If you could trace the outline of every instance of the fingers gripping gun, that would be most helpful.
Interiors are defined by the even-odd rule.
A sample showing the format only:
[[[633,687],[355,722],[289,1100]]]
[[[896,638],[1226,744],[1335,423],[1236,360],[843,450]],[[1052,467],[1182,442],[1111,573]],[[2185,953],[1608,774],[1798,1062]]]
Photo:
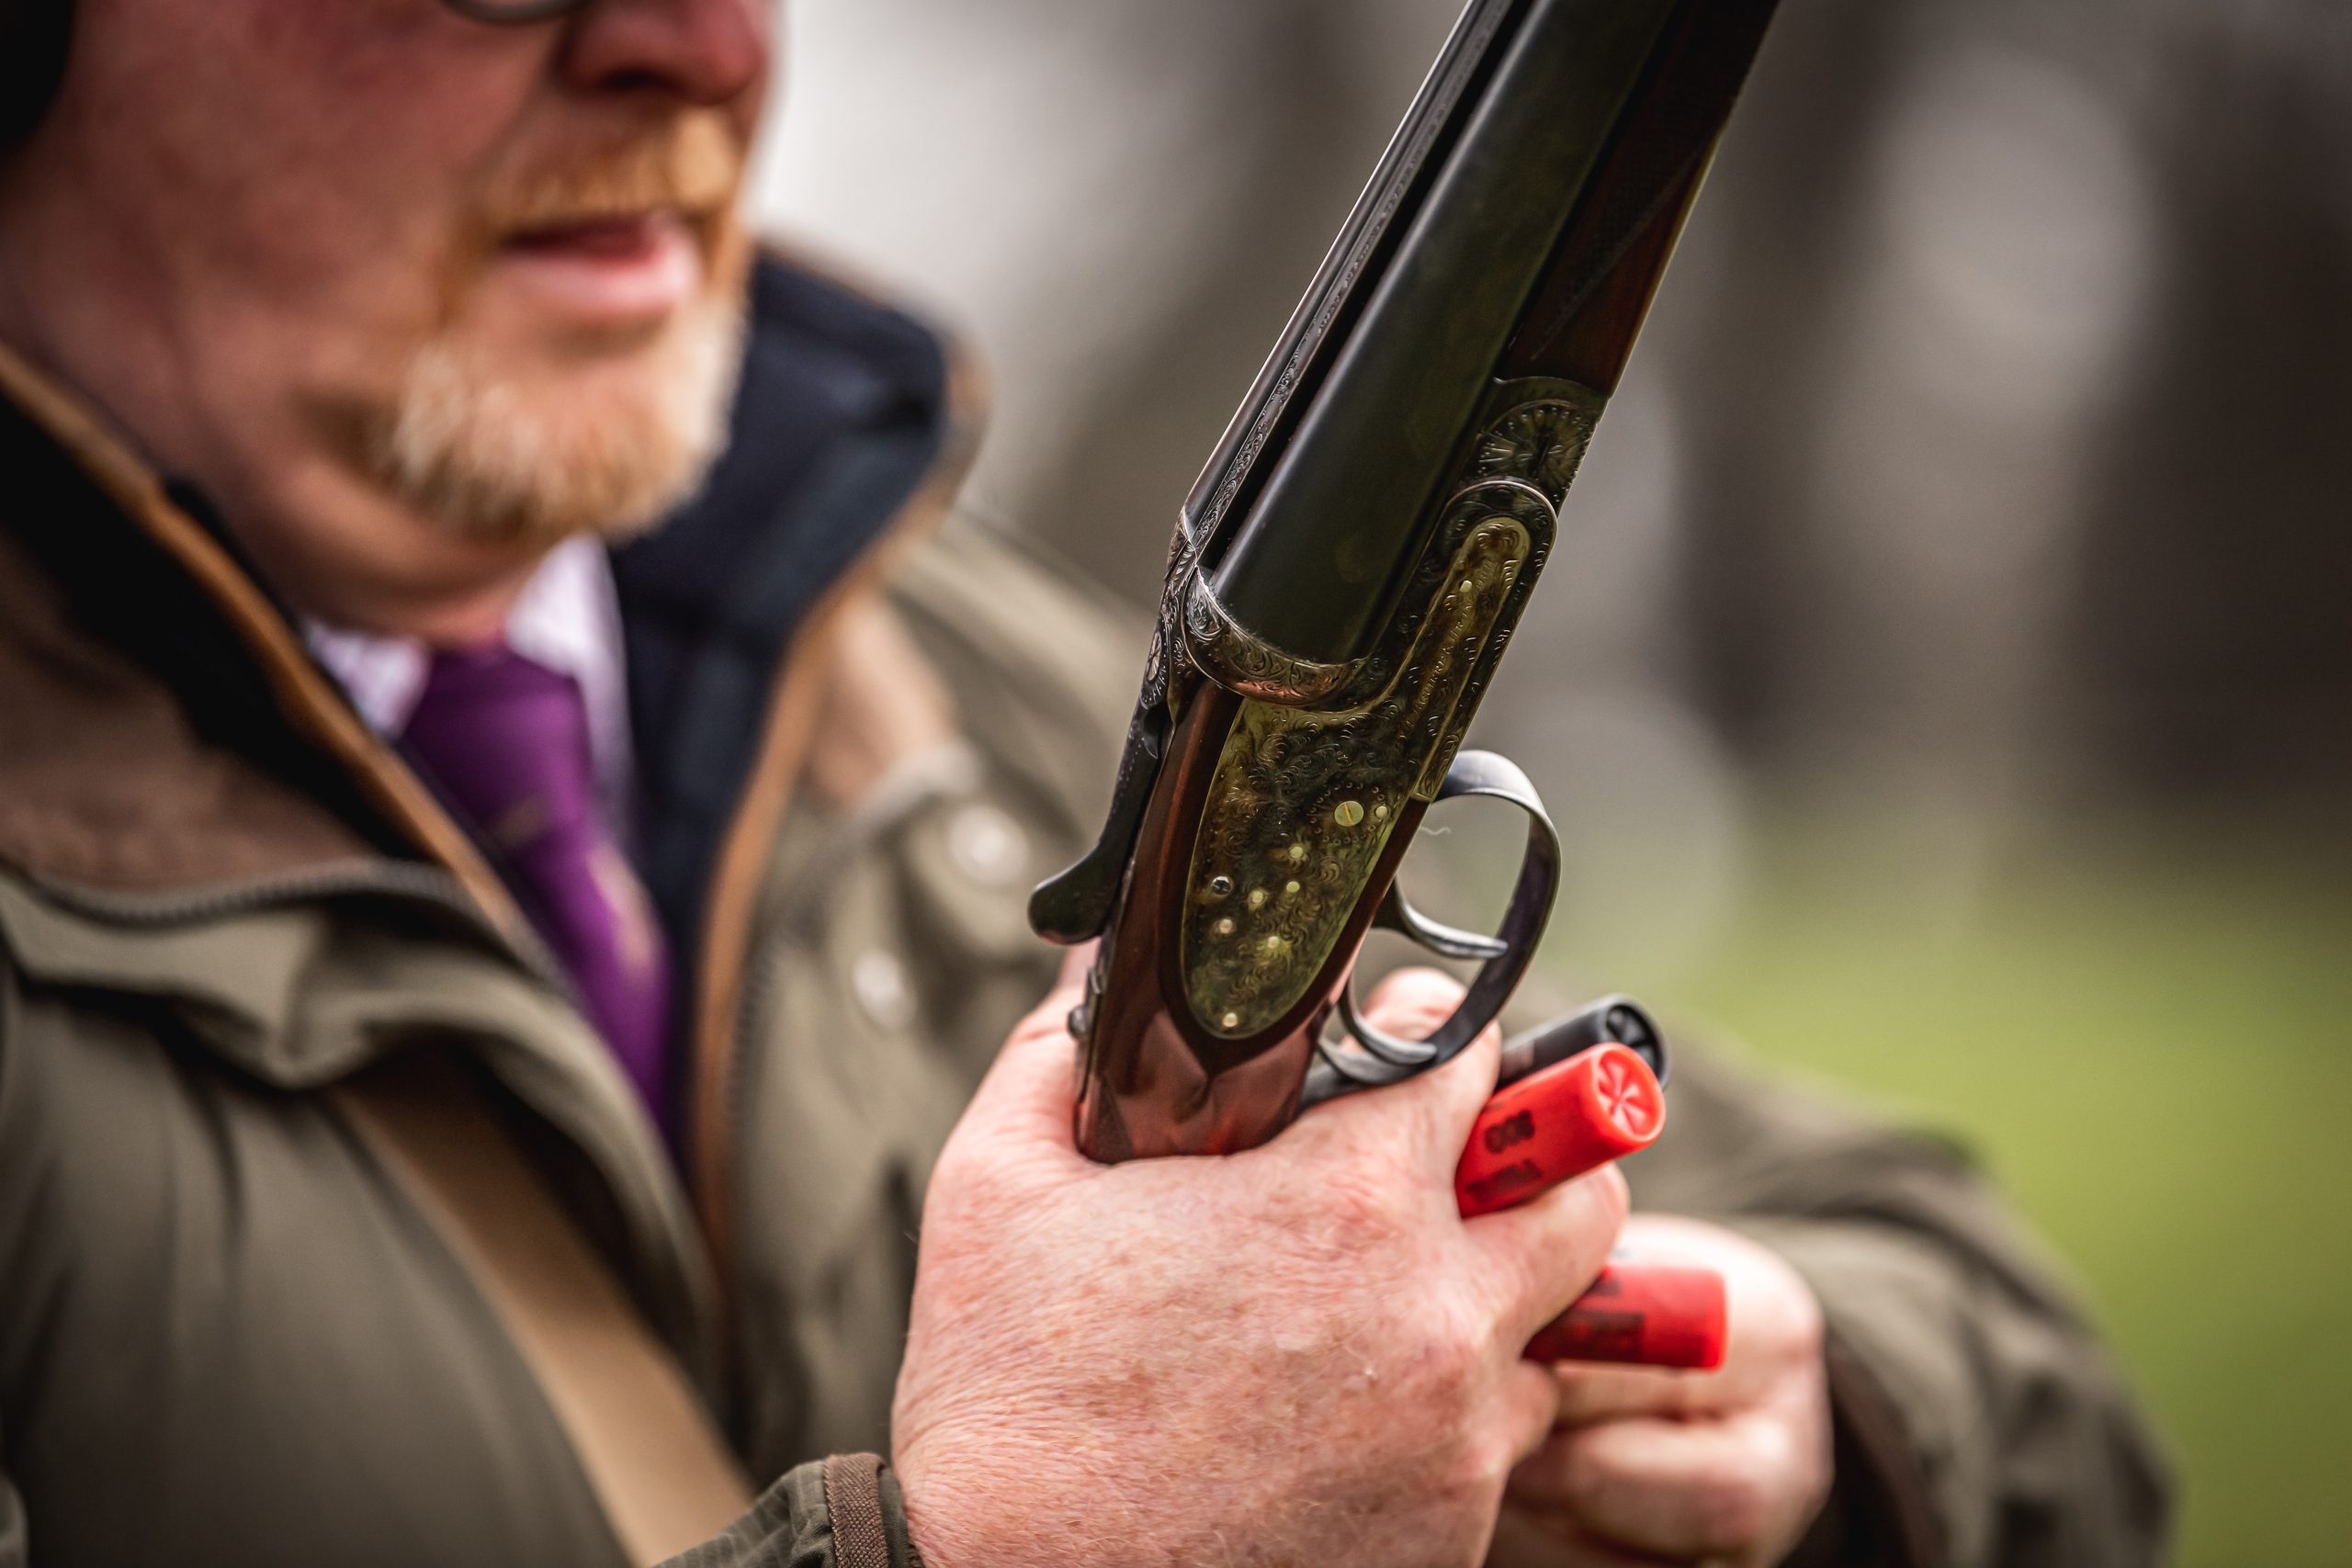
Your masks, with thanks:
[[[1529,780],[1509,761],[1459,744],[1555,542],[1561,506],[1627,355],[1777,0],[1472,0],[1291,322],[1181,513],[1146,676],[1104,831],[1095,850],[1034,894],[1031,923],[1060,942],[1103,939],[1072,1024],[1084,1054],[1077,1139],[1095,1159],[1232,1152],[1265,1142],[1316,1100],[1399,1080],[1451,1059],[1498,1016],[1532,960],[1557,888],[1557,840]],[[1396,871],[1430,804],[1461,795],[1503,800],[1527,815],[1527,852],[1499,931],[1489,938],[1420,916],[1395,885]],[[1425,1040],[1392,1038],[1358,1016],[1347,985],[1364,932],[1377,922],[1444,956],[1481,963],[1459,1010]]]

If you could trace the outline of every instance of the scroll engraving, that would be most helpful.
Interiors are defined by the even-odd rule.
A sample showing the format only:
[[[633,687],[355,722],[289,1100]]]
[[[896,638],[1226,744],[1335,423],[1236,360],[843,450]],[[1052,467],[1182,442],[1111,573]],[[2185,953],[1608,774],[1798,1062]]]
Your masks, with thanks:
[[[1184,591],[1179,625],[1197,671],[1246,698],[1227,736],[1204,802],[1181,919],[1181,966],[1193,1022],[1213,1035],[1239,1040],[1269,1029],[1306,999],[1328,964],[1408,802],[1435,796],[1555,536],[1558,510],[1589,443],[1602,400],[1568,383],[1518,385],[1470,446],[1455,491],[1443,505],[1396,611],[1370,654],[1345,665],[1295,660],[1236,624],[1198,573]]]
[[[1300,708],[1256,699],[1246,701],[1227,739],[1207,795],[1185,895],[1182,949],[1187,996],[1198,1024],[1221,1037],[1244,1038],[1273,1024],[1307,995],[1361,898],[1408,799],[1422,791],[1427,761],[1448,748],[1457,711],[1532,545],[1529,531],[1513,518],[1492,514],[1469,533],[1447,565],[1447,579],[1389,681],[1362,702],[1345,708]]]
[[[1239,694],[1294,707],[1318,703],[1338,688],[1354,670],[1351,663],[1326,663],[1296,658],[1256,637],[1231,617],[1205,577],[1194,576],[1185,604],[1185,630],[1189,650],[1214,681]]]

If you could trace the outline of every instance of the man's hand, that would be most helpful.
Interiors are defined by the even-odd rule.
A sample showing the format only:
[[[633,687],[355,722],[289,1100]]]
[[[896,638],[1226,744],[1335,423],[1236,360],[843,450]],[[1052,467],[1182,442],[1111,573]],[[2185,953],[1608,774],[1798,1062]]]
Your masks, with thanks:
[[[1625,1225],[1624,1248],[1647,1259],[1711,1266],[1727,1280],[1730,1335],[1724,1366],[1707,1374],[1564,1365],[1555,1369],[1561,1390],[1559,1425],[1549,1441],[1514,1472],[1490,1564],[1495,1568],[1629,1568],[1634,1564],[1699,1562],[1713,1568],[1768,1568],[1798,1542],[1828,1494],[1831,1478],[1830,1423],[1819,1306],[1805,1283],[1777,1256],[1741,1236],[1695,1221],[1644,1214]]]
[[[1598,1273],[1623,1220],[1625,1188],[1612,1169],[1572,1182],[1518,1210],[1465,1222],[1456,1214],[1452,1171],[1498,1065],[1491,1035],[1442,1071],[1317,1109],[1265,1147],[1232,1156],[1093,1165],[1073,1148],[1074,1045],[1063,1023],[1077,990],[1059,991],[1017,1029],[941,1157],[927,1200],[909,1347],[893,1414],[896,1459],[916,1543],[934,1568],[1240,1562],[1443,1568],[1479,1562],[1509,1475],[1554,1427],[1559,1387],[1519,1350]],[[1394,977],[1368,1010],[1391,1032],[1426,1033],[1461,994],[1444,976],[1419,971]]]

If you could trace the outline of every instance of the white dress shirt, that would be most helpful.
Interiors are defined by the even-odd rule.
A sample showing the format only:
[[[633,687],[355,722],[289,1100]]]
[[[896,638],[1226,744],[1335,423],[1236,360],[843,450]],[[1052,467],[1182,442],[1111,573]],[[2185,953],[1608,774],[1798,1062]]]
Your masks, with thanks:
[[[633,750],[628,714],[623,636],[616,594],[605,547],[594,537],[573,536],[552,549],[516,599],[503,632],[509,648],[528,660],[573,677],[584,697],[599,794],[610,825],[627,844],[633,792]],[[306,619],[303,628],[307,641],[321,663],[335,677],[362,717],[380,735],[398,739],[424,693],[431,653],[421,640],[349,630]]]

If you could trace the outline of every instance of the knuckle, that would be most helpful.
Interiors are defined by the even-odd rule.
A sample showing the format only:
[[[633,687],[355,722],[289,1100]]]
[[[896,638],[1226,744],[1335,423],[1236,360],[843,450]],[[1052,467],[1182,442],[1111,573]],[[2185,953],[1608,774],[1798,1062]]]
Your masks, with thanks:
[[[1507,1484],[1519,1461],[1510,1434],[1498,1422],[1492,1422],[1467,1435],[1461,1445],[1456,1463],[1454,1489],[1471,1496],[1492,1495]]]
[[[1560,1453],[1555,1474],[1555,1487],[1563,1505],[1572,1512],[1588,1517],[1621,1484],[1621,1478],[1611,1467],[1599,1461],[1589,1442],[1578,1440],[1580,1434],[1571,1436]]]
[[[1777,1286],[1758,1311],[1751,1312],[1759,1348],[1781,1364],[1810,1364],[1819,1362],[1825,1352],[1826,1330],[1823,1313],[1817,1299],[1800,1276],[1775,1258]]]
[[[1553,1489],[1566,1511],[1587,1519],[1598,1517],[1628,1478],[1617,1464],[1611,1464],[1603,1451],[1592,1445],[1590,1428],[1570,1434],[1559,1453],[1553,1476]]]
[[[1815,1441],[1807,1444],[1799,1463],[1801,1468],[1792,1493],[1797,1505],[1796,1513],[1800,1519],[1808,1521],[1827,1503],[1834,1483],[1834,1464],[1828,1433],[1825,1429]]]
[[[1424,1315],[1405,1334],[1404,1344],[1405,1372],[1418,1405],[1430,1415],[1457,1419],[1473,1408],[1484,1382],[1482,1364],[1493,1338],[1489,1326],[1475,1314],[1438,1309]]]
[[[1693,1524],[1708,1548],[1720,1551],[1736,1550],[1759,1539],[1770,1527],[1773,1506],[1773,1490],[1761,1473],[1750,1469],[1719,1475],[1702,1487],[1692,1500]]]
[[[1828,1436],[1825,1430],[1819,1441],[1808,1450],[1802,1485],[1798,1494],[1801,1505],[1797,1512],[1800,1521],[1810,1521],[1828,1502],[1835,1483],[1834,1464]]]
[[[1768,1511],[1778,1512],[1802,1507],[1807,1517],[1826,1494],[1831,1464],[1830,1436],[1826,1419],[1817,1424],[1809,1418],[1774,1421],[1757,1433],[1756,1454],[1747,1468],[1765,1488]]]
[[[1395,1184],[1366,1162],[1351,1162],[1339,1167],[1310,1190],[1295,1190],[1278,1201],[1304,1232],[1322,1238],[1333,1254],[1355,1260],[1393,1248],[1408,1226],[1406,1205]]]
[[[1792,1274],[1791,1310],[1788,1346],[1792,1352],[1807,1360],[1818,1360],[1825,1352],[1826,1332],[1824,1313],[1817,1299],[1804,1283]]]

